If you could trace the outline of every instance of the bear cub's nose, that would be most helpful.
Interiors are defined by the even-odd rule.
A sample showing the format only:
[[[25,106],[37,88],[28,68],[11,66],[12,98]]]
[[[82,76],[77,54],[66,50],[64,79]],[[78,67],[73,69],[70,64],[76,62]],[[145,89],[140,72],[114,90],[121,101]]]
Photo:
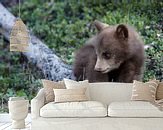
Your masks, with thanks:
[[[94,70],[100,72],[102,71],[102,68],[96,68],[95,66]]]

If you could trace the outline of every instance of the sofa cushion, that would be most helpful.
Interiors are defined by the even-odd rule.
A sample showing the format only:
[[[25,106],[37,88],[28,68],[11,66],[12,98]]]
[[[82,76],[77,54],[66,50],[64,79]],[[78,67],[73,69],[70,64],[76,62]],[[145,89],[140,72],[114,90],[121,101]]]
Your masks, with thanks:
[[[157,89],[156,98],[158,100],[163,99],[163,82],[160,82]]]
[[[131,100],[140,101],[152,101],[152,103],[155,99],[156,91],[159,83],[160,82],[156,80],[152,80],[150,81],[145,83],[138,81],[134,80],[133,85],[132,95]]]
[[[107,116],[107,107],[101,103],[96,101],[87,101],[83,102],[71,102],[61,103],[57,103],[51,102],[47,104],[40,109],[40,116],[43,117],[103,117]]]
[[[163,111],[161,111],[156,107],[149,102],[139,101],[130,101],[126,102],[114,102],[109,105],[108,110],[108,116],[115,117],[163,117]]]
[[[83,89],[83,87],[86,88],[86,95],[90,101],[89,87],[89,83],[88,80],[80,81],[79,82],[69,79],[64,79],[64,82],[67,89],[77,89],[82,87]]]
[[[75,89],[52,89],[54,90],[55,100],[56,103],[63,102],[74,102],[83,101],[87,101],[88,99],[85,93],[86,92],[86,88],[82,87],[83,88]]]
[[[53,102],[55,98],[55,96],[53,90],[54,89],[65,89],[66,88],[64,82],[62,81],[56,82],[44,79],[42,79],[42,83],[44,88],[45,96],[45,103]]]

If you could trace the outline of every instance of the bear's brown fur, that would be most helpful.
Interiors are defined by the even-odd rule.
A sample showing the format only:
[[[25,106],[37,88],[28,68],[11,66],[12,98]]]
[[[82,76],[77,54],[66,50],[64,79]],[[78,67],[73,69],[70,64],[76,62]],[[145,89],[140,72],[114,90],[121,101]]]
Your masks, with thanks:
[[[138,34],[135,30],[127,25],[122,24],[114,26],[110,26],[101,22],[97,21],[95,21],[95,25],[98,30],[98,34],[89,40],[88,43],[78,50],[75,57],[74,68],[74,74],[77,79],[77,80],[81,80],[88,79],[90,83],[91,82],[133,82],[133,80],[141,80],[143,74],[144,56],[144,48],[143,43]]]

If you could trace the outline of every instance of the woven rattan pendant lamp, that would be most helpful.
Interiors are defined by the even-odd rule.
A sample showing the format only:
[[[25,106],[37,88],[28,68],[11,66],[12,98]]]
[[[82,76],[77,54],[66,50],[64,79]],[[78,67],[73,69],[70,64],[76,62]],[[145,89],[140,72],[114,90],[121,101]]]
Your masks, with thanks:
[[[30,50],[28,50],[29,48],[28,49],[29,45],[30,39],[29,33],[26,26],[23,22],[20,17],[20,0],[19,1],[19,17],[16,19],[15,24],[14,24],[10,34],[10,51],[26,52]]]

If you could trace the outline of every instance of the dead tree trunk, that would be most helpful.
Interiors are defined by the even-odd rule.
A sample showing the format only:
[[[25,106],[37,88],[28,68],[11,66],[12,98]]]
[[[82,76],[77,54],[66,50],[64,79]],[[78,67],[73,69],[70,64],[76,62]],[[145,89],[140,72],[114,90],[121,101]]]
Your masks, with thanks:
[[[66,64],[51,50],[42,42],[38,38],[31,34],[30,33],[31,40],[29,48],[30,48],[30,51],[26,53],[22,53],[27,57],[28,61],[36,64],[38,68],[40,68],[45,76],[50,79],[55,80],[61,80],[64,78],[74,79],[71,66],[70,66]],[[12,26],[13,26],[16,19],[15,16],[13,16],[0,2],[0,33],[5,36],[6,39],[9,40],[10,33]]]

